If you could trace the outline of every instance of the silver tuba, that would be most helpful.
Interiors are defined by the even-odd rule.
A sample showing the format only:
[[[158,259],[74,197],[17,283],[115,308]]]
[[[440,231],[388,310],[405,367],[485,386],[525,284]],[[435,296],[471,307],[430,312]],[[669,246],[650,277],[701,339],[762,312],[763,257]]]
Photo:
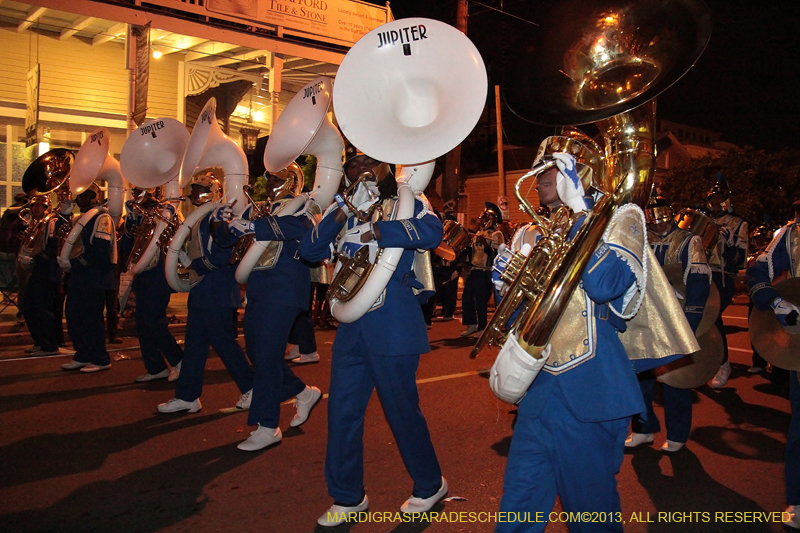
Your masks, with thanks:
[[[335,113],[340,127],[350,142],[370,157],[400,166],[397,177],[399,199],[393,217],[397,220],[411,218],[414,213],[415,195],[423,193],[432,176],[435,159],[448,152],[464,140],[476,124],[483,110],[487,92],[487,75],[480,53],[464,34],[447,24],[430,19],[410,18],[390,22],[367,33],[347,53],[338,71],[333,100]],[[394,272],[404,251],[400,248],[387,248],[380,251],[374,266],[365,255],[361,265],[340,268],[329,292],[331,312],[339,322],[350,323],[362,317],[377,300]],[[386,44],[384,34],[405,30],[425,37],[405,44]]]
[[[547,5],[541,30],[525,36],[513,77],[505,92],[508,105],[520,117],[539,124],[562,125],[597,123],[605,142],[605,171],[600,189],[606,191],[571,241],[541,239],[554,249],[546,253],[535,245],[505,298],[514,297],[514,291],[521,291],[530,302],[508,332],[533,358],[541,360],[541,355],[579,283],[584,270],[615,214],[624,204],[634,203],[644,207],[649,196],[655,164],[654,134],[655,118],[655,97],[679,79],[698,59],[710,38],[711,20],[707,7],[699,0],[598,1],[591,6],[581,0],[568,0]],[[669,287],[663,273],[655,285]],[[570,231],[571,221],[566,222],[556,233]],[[493,321],[491,331],[506,326]],[[690,334],[688,323],[679,334]],[[652,252],[646,246],[645,255],[652,258]],[[558,24],[561,20],[570,20],[570,25]],[[692,334],[690,345],[697,346]],[[655,268],[647,274],[657,276]],[[493,334],[487,326],[485,335]]]

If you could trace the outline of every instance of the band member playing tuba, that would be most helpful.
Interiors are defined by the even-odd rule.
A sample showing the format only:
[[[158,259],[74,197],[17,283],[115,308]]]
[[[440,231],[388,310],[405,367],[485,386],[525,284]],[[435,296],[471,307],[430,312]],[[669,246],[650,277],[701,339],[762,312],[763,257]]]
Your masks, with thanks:
[[[167,282],[164,269],[164,252],[159,250],[145,270],[134,276],[132,289],[136,297],[135,320],[136,329],[146,373],[134,378],[136,382],[146,382],[160,379],[177,380],[179,376],[183,352],[168,327],[167,310],[171,295],[175,292]],[[133,249],[137,230],[141,227],[146,217],[145,213],[159,212],[166,206],[175,209],[170,203],[166,202],[162,206],[150,191],[133,188],[134,200],[130,200],[126,203],[127,213],[124,223],[124,229],[119,240],[120,253],[127,256]]]
[[[719,229],[720,236],[708,259],[712,272],[712,279],[720,294],[720,312],[715,324],[722,336],[724,352],[722,365],[710,384],[715,389],[724,387],[730,375],[731,369],[728,357],[727,339],[724,330],[722,315],[733,298],[735,290],[735,280],[739,270],[744,269],[748,248],[748,223],[733,212],[731,201],[731,193],[724,175],[718,172],[717,181],[707,194],[707,206],[712,212]]]
[[[30,211],[32,219],[25,235],[30,231],[32,239],[41,239],[41,243],[35,243],[29,250],[36,255],[29,255],[21,252],[18,257],[22,267],[31,272],[21,310],[35,346],[25,352],[37,356],[50,355],[59,353],[59,346],[54,311],[56,292],[61,281],[62,274],[56,259],[58,252],[58,240],[56,236],[60,227],[64,224],[68,223],[66,219],[56,216],[45,217],[46,213],[50,208],[50,201],[48,195],[33,196]],[[72,204],[70,203],[65,207],[71,212]],[[23,248],[26,248],[25,240],[23,236]]]
[[[242,307],[239,287],[234,277],[235,270],[229,263],[235,242],[228,233],[221,216],[226,206],[221,206],[206,214],[192,228],[192,233],[188,240],[189,252],[182,252],[181,263],[189,267],[203,278],[191,288],[189,295],[184,350],[175,398],[157,406],[160,413],[173,413],[186,410],[193,414],[202,408],[200,397],[202,393],[203,379],[209,348],[213,347],[232,377],[240,393],[236,408],[249,409],[253,384],[253,372],[241,347],[236,340],[236,333],[231,319],[232,310]],[[222,195],[222,185],[211,170],[204,170],[195,175],[191,184],[190,202],[196,207],[219,200]]]
[[[575,290],[570,304],[541,355],[545,365],[519,404],[519,413],[508,458],[500,511],[509,512],[550,512],[557,494],[565,511],[621,513],[616,479],[623,457],[624,442],[630,417],[644,411],[644,406],[632,365],[618,336],[627,326],[623,315],[636,299],[635,292],[644,290],[645,232],[643,213],[632,203],[617,211],[582,275],[582,282]],[[583,189],[572,157],[564,154],[556,159],[558,168],[557,189],[559,198],[579,216],[569,238],[582,223],[586,208]],[[495,366],[509,353],[525,362],[532,359],[512,334],[502,349]],[[522,530],[522,524],[500,523],[496,531]]]
[[[299,315],[308,309],[310,294],[310,279],[309,266],[301,260],[298,250],[300,240],[313,228],[319,217],[319,208],[313,200],[307,199],[304,207],[292,216],[275,216],[282,205],[292,199],[290,179],[302,182],[302,173],[298,167],[293,173],[289,171],[267,175],[267,206],[261,207],[270,211],[255,221],[255,206],[250,206],[241,217],[232,219],[228,224],[230,232],[239,238],[252,233],[258,241],[273,241],[265,250],[249,278],[247,286],[247,305],[245,313],[245,336],[248,352],[255,369],[253,396],[247,423],[258,426],[247,439],[238,445],[239,450],[256,451],[277,443],[283,438],[279,426],[280,404],[295,397],[296,413],[290,423],[290,427],[298,427],[306,421],[312,409],[321,397],[321,391],[316,387],[308,386],[292,372],[283,358],[292,326]]]
[[[792,205],[794,213],[794,220],[776,232],[772,241],[765,250],[747,270],[746,275],[752,301],[756,309],[765,310],[772,308],[778,321],[784,326],[795,325],[800,311],[797,306],[781,297],[772,286],[774,282],[784,276],[797,277],[797,263],[800,252],[800,200],[796,200]],[[783,514],[784,524],[800,530],[800,384],[797,371],[793,369],[790,373],[790,395],[791,417],[785,453],[785,472],[786,496],[788,507]]]
[[[374,212],[372,221],[362,223],[341,198],[329,209],[319,225],[301,241],[300,252],[308,261],[319,261],[330,257],[332,246],[338,240],[337,249],[341,257],[352,258],[361,247],[368,247],[371,262],[377,261],[378,248],[405,248],[398,265],[386,287],[367,313],[351,323],[340,323],[334,343],[328,411],[328,438],[325,468],[328,491],[335,503],[317,522],[324,526],[336,526],[346,513],[365,511],[369,504],[364,488],[363,469],[363,425],[366,408],[372,392],[376,390],[406,467],[414,482],[412,496],[400,507],[403,513],[426,512],[446,495],[448,488],[439,466],[425,419],[420,410],[415,377],[421,353],[429,352],[427,332],[421,308],[412,289],[417,283],[412,269],[416,249],[434,249],[442,239],[442,225],[422,195],[414,200],[414,216],[404,220],[386,220],[396,205],[398,186],[387,165],[368,156],[349,145],[345,153],[344,175],[351,184],[359,177],[365,177],[354,192],[350,204],[362,213],[374,204],[381,204],[383,218]]]
[[[692,331],[696,332],[702,318],[704,307],[709,295],[711,272],[700,237],[679,228],[675,222],[675,216],[668,200],[662,197],[653,197],[645,212],[648,228],[648,241],[661,266],[679,265],[685,282],[685,314]],[[677,388],[662,382],[664,412],[668,438],[661,447],[662,451],[675,452],[684,447],[690,433],[692,416],[692,394],[690,388]],[[625,442],[625,446],[631,448],[654,441],[653,433],[660,431],[660,425],[653,410],[653,391],[656,379],[650,372],[642,372],[638,377],[647,410],[644,415],[634,416],[632,424],[632,432]]]
[[[79,236],[82,252],[76,258],[66,259],[59,255],[58,262],[62,270],[70,272],[70,276],[67,291],[65,312],[69,334],[76,351],[72,361],[61,366],[65,370],[77,370],[88,373],[109,369],[111,365],[109,355],[106,349],[103,311],[105,303],[105,291],[115,289],[114,269],[117,259],[116,232],[113,220],[106,210],[100,210],[85,225]],[[82,214],[102,204],[101,189],[94,182],[74,199]]]

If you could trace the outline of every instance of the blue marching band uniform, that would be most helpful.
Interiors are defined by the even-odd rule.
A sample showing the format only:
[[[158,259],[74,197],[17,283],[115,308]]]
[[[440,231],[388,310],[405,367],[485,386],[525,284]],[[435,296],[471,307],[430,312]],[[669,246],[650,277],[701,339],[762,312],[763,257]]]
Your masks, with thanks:
[[[688,231],[680,229],[673,221],[665,234],[659,234],[651,227],[648,232],[648,240],[656,258],[661,266],[678,265],[685,283],[685,294],[680,296],[685,300],[684,312],[692,331],[696,332],[702,318],[705,305],[709,295],[711,279],[711,273],[700,238]],[[692,389],[678,388],[662,383],[667,441],[661,449],[668,451],[677,451],[688,439],[691,427],[692,413]],[[660,431],[660,424],[653,410],[653,392],[656,379],[649,371],[639,375],[639,382],[647,410],[644,416],[635,416],[632,423],[633,433],[626,442],[626,446],[633,446],[654,440],[652,434]]]
[[[238,446],[242,450],[253,451],[278,442],[281,438],[279,423],[281,403],[297,396],[297,413],[289,424],[294,428],[305,422],[311,409],[321,396],[319,389],[307,386],[287,365],[284,354],[292,327],[298,317],[308,309],[310,296],[310,270],[299,254],[299,242],[308,234],[319,218],[319,209],[313,201],[307,201],[306,206],[292,216],[273,216],[282,205],[293,198],[289,195],[279,202],[272,202],[268,216],[251,221],[247,231],[254,233],[257,241],[272,241],[262,255],[249,277],[247,287],[247,308],[245,314],[245,336],[248,353],[255,367],[255,377],[252,401],[247,424],[259,426],[249,439]],[[244,213],[244,219],[249,220],[252,209]]]
[[[199,398],[202,392],[203,376],[209,349],[212,346],[230,373],[241,394],[237,407],[246,408],[253,385],[253,372],[243,350],[236,340],[236,334],[231,318],[233,310],[242,307],[239,286],[235,279],[235,267],[229,264],[236,239],[228,233],[225,224],[218,222],[212,230],[212,212],[203,217],[193,228],[187,244],[196,251],[192,254],[191,268],[203,278],[189,291],[187,320],[183,358],[174,400],[158,406],[159,412],[174,412],[182,410],[197,412],[202,408]]]
[[[116,232],[112,218],[105,209],[101,210],[87,222],[80,234],[80,238],[83,249],[81,254],[70,260],[70,276],[67,291],[65,309],[68,331],[76,352],[72,362],[61,366],[66,370],[78,370],[89,372],[110,368],[110,356],[106,349],[103,313],[105,302],[105,291],[115,289],[114,269],[117,259]]]
[[[720,293],[720,310],[715,324],[721,334],[723,342],[723,364],[711,383],[712,388],[721,388],[726,384],[731,371],[730,365],[728,361],[728,349],[722,316],[724,311],[732,301],[735,291],[735,281],[739,271],[745,268],[747,256],[749,235],[747,222],[729,210],[730,206],[729,198],[731,194],[723,177],[719,174],[718,182],[709,192],[708,196],[717,195],[723,196],[727,199],[719,206],[709,204],[714,211],[713,217],[720,230],[720,237],[711,251],[708,260],[712,273],[712,280]]]
[[[780,297],[772,285],[775,280],[784,277],[793,278],[798,276],[798,267],[800,259],[800,204],[795,201],[795,220],[780,229],[766,249],[747,269],[747,280],[753,305],[760,310],[774,309],[777,318],[783,325],[787,325],[787,315],[793,311],[797,311],[797,307],[787,302]],[[789,507],[784,523],[800,529],[800,384],[797,371],[790,371],[790,395],[791,417],[785,453],[785,471],[786,497]]]
[[[404,248],[398,265],[385,289],[366,314],[354,322],[339,324],[333,348],[328,414],[328,440],[325,464],[325,473],[329,493],[336,503],[331,509],[364,511],[368,505],[364,484],[363,436],[365,411],[372,392],[376,390],[406,468],[413,480],[412,502],[441,497],[447,490],[424,417],[419,407],[416,374],[421,354],[430,351],[426,327],[420,304],[412,290],[417,284],[413,271],[416,249],[434,249],[442,239],[442,224],[421,196],[415,200],[414,217],[404,220],[382,220],[373,223],[379,248]],[[330,209],[319,225],[301,241],[300,254],[309,261],[318,261],[331,257],[334,243],[340,234],[360,234],[364,228],[354,216],[339,224],[335,218],[336,209]],[[339,245],[339,253],[351,258],[361,246],[344,238]],[[319,522],[324,525],[335,525],[322,516]],[[384,212],[391,212],[387,205],[391,200],[384,202]],[[391,324],[401,324],[403,327],[386,327]]]
[[[171,381],[176,379],[183,356],[183,351],[170,331],[167,315],[167,309],[171,296],[175,292],[168,284],[164,269],[164,254],[158,251],[144,271],[133,277],[132,288],[136,298],[135,317],[135,326],[146,374],[135,379],[139,381],[147,381],[169,377]],[[144,220],[144,216],[129,209],[118,243],[121,257],[129,255],[135,243],[135,232]],[[175,370],[172,375],[167,365]]]
[[[625,244],[619,237],[623,230],[621,226],[594,253],[571,300],[580,312],[571,314],[569,306],[551,341],[551,356],[519,404],[519,412],[506,468],[501,512],[550,512],[558,494],[565,511],[621,513],[615,477],[621,466],[628,423],[631,417],[645,411],[634,369],[617,334],[626,331],[626,321],[620,316],[631,301],[632,290],[644,279],[643,250]],[[496,531],[543,531],[546,523],[499,523]],[[625,229],[643,236],[645,230],[643,222],[629,215]],[[612,530],[621,531],[623,527],[610,524]],[[583,531],[578,524],[572,524],[574,531]]]

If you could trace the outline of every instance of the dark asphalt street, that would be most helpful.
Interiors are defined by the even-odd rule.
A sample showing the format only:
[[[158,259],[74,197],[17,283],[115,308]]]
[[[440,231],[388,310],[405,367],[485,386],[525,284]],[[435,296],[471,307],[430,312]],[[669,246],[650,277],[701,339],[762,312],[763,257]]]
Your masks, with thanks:
[[[239,393],[216,355],[209,358],[200,414],[158,415],[156,405],[173,397],[173,385],[165,381],[143,384],[132,382],[144,369],[132,338],[111,354],[128,358],[115,361],[110,371],[87,375],[59,370],[68,357],[22,358],[22,347],[4,347],[0,352],[0,531],[115,532],[206,532],[219,531],[289,533],[315,530],[316,520],[332,503],[326,492],[323,469],[327,423],[325,396],[301,428],[287,429],[295,408],[286,404],[282,409],[283,442],[270,449],[248,454],[235,448],[253,428],[246,426],[246,414],[232,409]],[[750,353],[746,327],[746,299],[740,296],[725,314],[734,371],[727,387],[717,392],[705,386],[697,390],[692,434],[686,448],[671,456],[658,451],[666,436],[657,434],[654,446],[626,454],[619,478],[625,532],[784,532],[779,513],[784,510],[783,452],[789,420],[787,388],[763,375],[749,375]],[[371,504],[371,521],[343,526],[338,531],[367,532],[492,532],[494,524],[484,513],[496,513],[502,492],[502,480],[515,408],[495,399],[480,371],[491,366],[492,356],[485,351],[476,361],[467,356],[474,341],[460,338],[460,322],[435,322],[430,332],[432,351],[423,357],[418,374],[421,401],[453,499],[436,507],[436,522],[399,523],[398,509],[412,488],[375,395],[369,406],[365,428],[366,485]],[[321,363],[296,367],[299,377],[327,392],[333,331],[317,331]],[[547,532],[567,531],[564,523],[550,523]]]

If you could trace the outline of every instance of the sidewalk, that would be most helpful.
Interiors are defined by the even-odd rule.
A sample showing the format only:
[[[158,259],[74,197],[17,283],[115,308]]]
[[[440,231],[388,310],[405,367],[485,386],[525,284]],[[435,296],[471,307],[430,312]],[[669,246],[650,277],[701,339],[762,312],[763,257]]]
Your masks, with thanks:
[[[24,320],[17,318],[18,310],[16,306],[12,304],[0,311],[0,347],[11,347],[31,344],[31,338]],[[167,311],[167,315],[170,322],[170,329],[175,334],[182,334],[184,330],[186,321],[188,293],[177,293],[172,295]],[[136,337],[135,328],[135,322],[133,318],[119,317],[119,337]],[[63,326],[67,342],[69,337],[67,331],[66,320],[64,320]]]

